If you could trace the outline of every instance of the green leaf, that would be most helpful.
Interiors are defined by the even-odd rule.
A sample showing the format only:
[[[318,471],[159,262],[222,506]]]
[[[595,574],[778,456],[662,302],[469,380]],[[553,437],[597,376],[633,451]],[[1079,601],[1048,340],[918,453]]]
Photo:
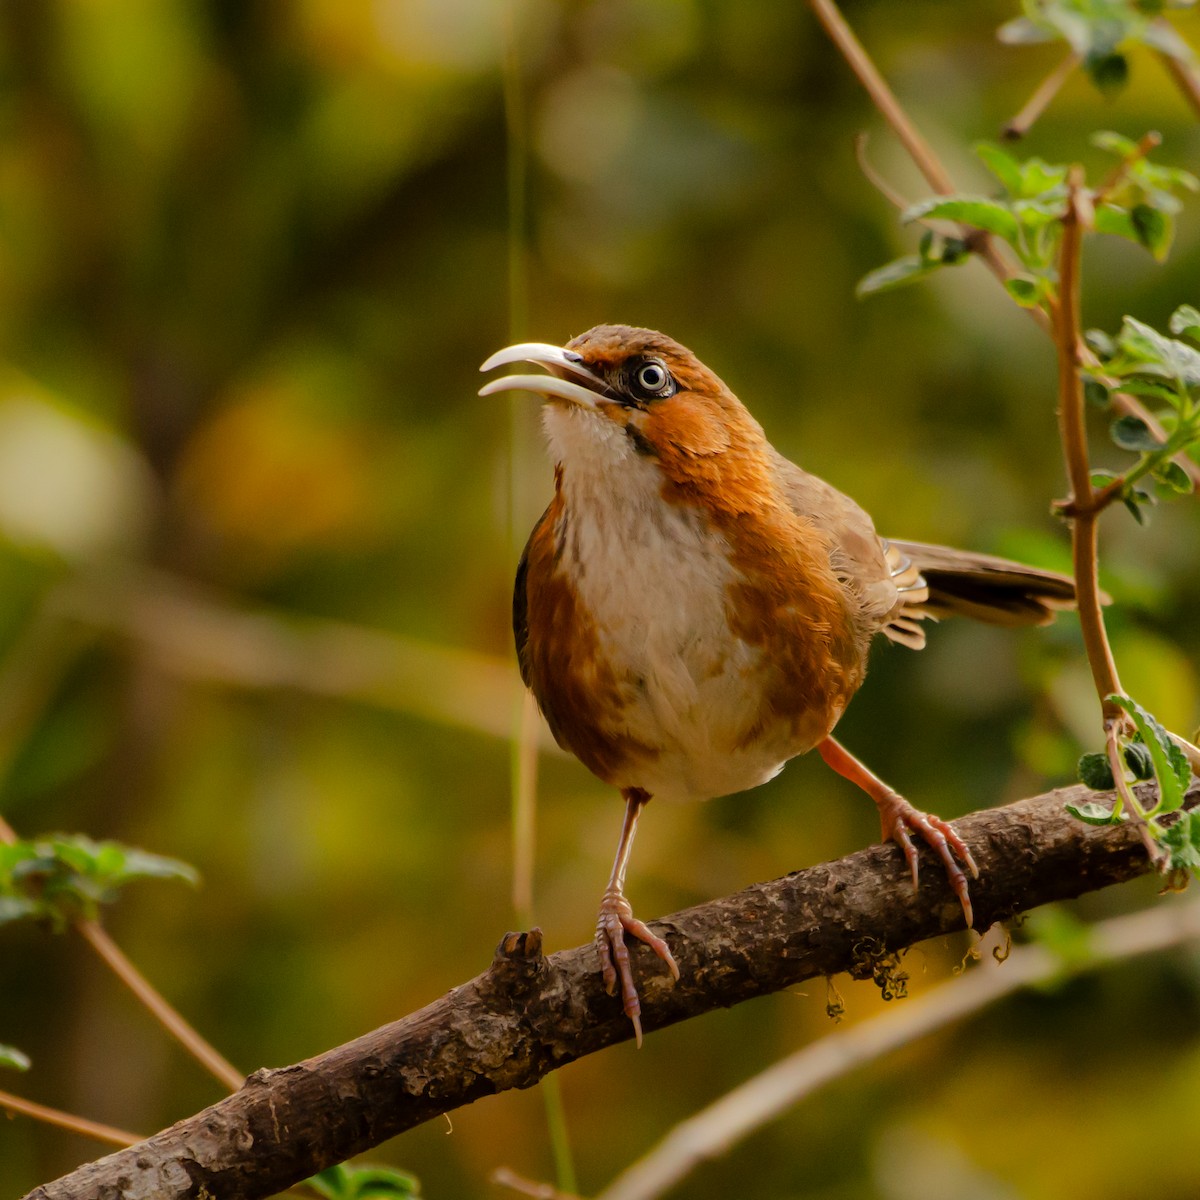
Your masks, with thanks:
[[[1018,305],[1027,308],[1034,308],[1041,302],[1046,290],[1046,281],[1036,277],[1024,275],[1018,275],[1004,281],[1005,288]]]
[[[1088,329],[1084,335],[1084,340],[1091,350],[1102,360],[1108,360],[1116,354],[1116,345],[1114,340],[1104,331],[1097,329]]]
[[[999,27],[996,37],[1005,44],[1016,45],[1045,43],[1056,39],[1055,32],[1033,21],[1027,17],[1019,17],[1010,20]]]
[[[1089,140],[1093,146],[1110,153],[1122,159],[1129,159],[1138,155],[1139,151],[1138,142],[1113,131],[1104,130],[1095,132],[1090,136]]]
[[[1152,472],[1152,476],[1163,492],[1165,496],[1182,495],[1192,494],[1194,487],[1193,480],[1186,470],[1174,459],[1167,459],[1155,467]]]
[[[1092,801],[1080,805],[1068,804],[1064,807],[1069,813],[1085,823],[1096,826],[1107,826],[1121,823],[1126,818],[1113,805]]]
[[[1035,197],[1013,200],[1012,209],[1022,227],[1031,232],[1035,232],[1060,221],[1065,214],[1067,193],[1065,187],[1056,187]]]
[[[855,289],[856,296],[860,298],[886,291],[913,283],[930,274],[942,264],[913,255],[902,257],[873,270],[861,279]]]
[[[1145,421],[1133,415],[1125,415],[1114,421],[1110,427],[1110,436],[1113,442],[1122,449],[1137,452],[1157,450],[1162,444]]]
[[[1048,164],[1038,157],[1034,157],[1022,162],[1022,177],[1020,195],[1023,199],[1046,195],[1054,192],[1065,184],[1069,168],[1064,165]]]
[[[1196,57],[1191,47],[1167,21],[1146,23],[1137,34],[1138,41],[1185,65],[1195,65]]]
[[[938,218],[956,221],[1000,236],[1011,243],[1015,243],[1019,235],[1018,223],[1012,211],[1005,205],[989,198],[966,195],[932,197],[911,206],[901,215],[902,223],[910,223],[917,220]]]
[[[34,918],[44,915],[43,906],[34,900],[22,896],[0,895],[0,925],[20,920]]]
[[[956,237],[948,237],[928,228],[922,235],[919,245],[919,255],[922,261],[934,267],[944,265],[958,265],[970,255],[970,247],[966,240]]]
[[[1200,340],[1200,312],[1193,306],[1185,304],[1175,310],[1169,321],[1169,332],[1176,336],[1185,336],[1195,340]]]
[[[389,1197],[401,1200],[419,1200],[420,1193],[418,1181],[407,1173],[391,1168],[340,1164],[328,1168],[306,1181],[311,1188],[329,1200],[375,1200]]]
[[[171,858],[150,853],[136,848],[115,847],[122,851],[120,866],[107,875],[111,883],[120,884],[136,879],[178,880],[197,887],[200,881],[199,874],[190,864]],[[105,845],[115,846],[114,842]]]
[[[11,1046],[0,1044],[0,1066],[20,1071],[28,1071],[31,1066],[31,1060],[21,1051]]]
[[[82,835],[59,836],[37,841],[18,841],[0,849],[0,924],[23,918],[47,920],[58,931],[80,917],[94,917],[99,905],[114,900],[122,886],[136,879],[174,879],[196,884],[198,877],[193,868],[182,862],[109,841],[99,843]]]
[[[1146,781],[1154,778],[1154,768],[1153,759],[1147,747],[1142,742],[1135,742],[1125,746],[1124,751],[1124,759],[1127,766],[1137,780]]]
[[[1151,756],[1159,788],[1159,802],[1154,811],[1166,813],[1174,812],[1180,807],[1191,777],[1190,767],[1186,757],[1155,717],[1140,706],[1132,698],[1122,695],[1111,695],[1107,699],[1122,708],[1131,718]]]
[[[1138,204],[1130,211],[1130,217],[1139,242],[1150,252],[1157,261],[1165,260],[1173,239],[1174,222],[1170,215],[1147,204]]]
[[[1089,405],[1099,409],[1107,409],[1110,403],[1110,391],[1107,385],[1100,380],[1090,377],[1085,377],[1083,381],[1083,389],[1085,400]]]
[[[1105,234],[1118,236],[1140,244],[1141,240],[1129,210],[1110,203],[1103,203],[1096,208],[1094,214],[1094,227],[1096,231]]]
[[[1165,259],[1173,239],[1174,225],[1173,219],[1166,213],[1148,204],[1137,204],[1130,211],[1110,203],[1105,203],[1096,208],[1094,216],[1094,227],[1098,232],[1121,237],[1143,246],[1159,261]]]
[[[1153,505],[1155,501],[1154,497],[1148,492],[1136,487],[1130,487],[1121,496],[1122,502],[1139,525],[1146,525],[1148,518],[1146,508]]]
[[[1086,59],[1100,58],[1109,54],[1124,34],[1124,22],[1098,20],[1079,11],[1080,6],[1076,3],[1058,3],[1052,1],[1039,7],[1046,22],[1058,31],[1077,54]]]
[[[1077,765],[1077,775],[1084,785],[1095,791],[1105,791],[1114,789],[1115,783],[1107,754],[1103,752],[1090,752],[1081,756]],[[1124,747],[1124,761],[1135,779],[1143,781],[1154,777],[1153,761],[1148,749],[1142,743],[1132,743]]]
[[[1115,782],[1109,762],[1106,754],[1101,752],[1089,752],[1080,757],[1077,764],[1077,774],[1080,781],[1087,787],[1094,791],[1108,791],[1114,788]]]
[[[1022,169],[1018,161],[997,145],[987,142],[978,142],[973,148],[974,152],[1010,195],[1016,196],[1021,194],[1022,178]]]
[[[1084,61],[1084,69],[1097,87],[1106,97],[1112,97],[1128,83],[1129,71],[1128,62],[1124,54],[1112,53],[1090,56]]]
[[[1110,370],[1133,373],[1154,374],[1176,379],[1186,387],[1200,387],[1200,351],[1182,342],[1166,337],[1147,325],[1126,315],[1116,344],[1122,356],[1116,366],[1110,365]]]
[[[1165,402],[1175,409],[1180,405],[1182,397],[1180,389],[1176,383],[1157,378],[1127,376],[1120,381],[1120,390],[1128,394],[1151,398]],[[1159,414],[1163,417],[1173,414]]]
[[[1168,851],[1168,868],[1174,870],[1200,870],[1200,811],[1193,810],[1179,813],[1178,817],[1156,840]]]

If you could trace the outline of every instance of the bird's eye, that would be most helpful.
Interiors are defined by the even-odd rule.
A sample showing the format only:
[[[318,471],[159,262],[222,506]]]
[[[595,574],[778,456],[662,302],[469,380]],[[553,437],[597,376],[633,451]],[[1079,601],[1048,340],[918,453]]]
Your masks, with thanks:
[[[661,398],[673,394],[675,387],[674,381],[665,366],[657,360],[651,359],[642,363],[634,373],[633,382],[637,391],[645,396]]]

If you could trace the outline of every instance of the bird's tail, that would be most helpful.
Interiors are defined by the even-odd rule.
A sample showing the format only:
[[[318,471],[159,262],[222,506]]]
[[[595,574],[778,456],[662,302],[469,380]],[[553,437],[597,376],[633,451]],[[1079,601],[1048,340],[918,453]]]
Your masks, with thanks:
[[[917,575],[924,585],[900,589],[907,600],[896,619],[883,631],[894,640],[919,649],[925,637],[916,622],[926,618],[936,620],[948,615],[964,615],[989,624],[1007,626],[1050,624],[1059,611],[1076,607],[1075,585],[1071,577],[992,556],[923,543],[889,540],[888,557],[899,569],[893,576]]]

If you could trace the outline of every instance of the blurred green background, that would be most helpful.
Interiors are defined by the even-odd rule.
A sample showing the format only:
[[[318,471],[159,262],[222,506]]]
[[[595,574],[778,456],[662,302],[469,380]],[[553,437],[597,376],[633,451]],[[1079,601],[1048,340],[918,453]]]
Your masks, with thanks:
[[[855,281],[916,241],[856,167],[851,139],[867,129],[873,163],[911,201],[928,193],[803,4],[680,0],[515,3],[525,137],[510,141],[501,89],[507,7],[498,0],[8,0],[0,20],[0,807],[21,834],[79,830],[191,861],[205,884],[135,886],[105,923],[156,984],[242,1069],[292,1063],[420,1006],[484,968],[512,915],[508,736],[520,701],[507,620],[518,548],[551,491],[533,400],[477,399],[479,361],[517,336],[559,342],[600,321],[650,324],[688,344],[741,395],[782,451],[857,497],[887,532],[1064,564],[1067,543],[1048,506],[1063,491],[1050,343],[977,265],[860,304]],[[680,1186],[678,1197],[1194,1197],[1200,1189],[1196,1154],[1164,1151],[1200,1119],[1200,955],[1193,951],[1135,964],[1018,1001],[843,1080]],[[1098,745],[1097,714],[1073,618],[1017,635],[953,622],[935,630],[922,655],[884,646],[841,728],[844,742],[919,804],[949,817],[1069,780],[1080,744]],[[221,1091],[162,1034],[77,939],[14,925],[0,930],[0,1038],[29,1052],[35,1068],[0,1087],[147,1134],[217,1099]],[[695,1107],[831,1028],[821,983],[660,1033],[559,1073],[583,1190],[591,1193]],[[645,919],[858,848],[879,835],[873,807],[816,761],[802,760],[753,794],[646,814],[634,856],[629,895]],[[993,34],[1015,3],[860,2],[846,13],[964,191],[991,186],[968,147],[999,132],[1062,52],[1000,45]],[[1200,512],[1184,500],[1140,528],[1119,511],[1102,528],[1113,636],[1126,688],[1180,732],[1200,723]],[[572,760],[542,757],[535,910],[551,950],[588,939],[622,816],[619,800]],[[492,1168],[552,1175],[540,1097],[534,1092],[496,1097],[381,1147],[371,1158],[413,1169],[430,1198],[495,1195]],[[1200,127],[1155,59],[1135,52],[1131,87],[1109,102],[1074,78],[1022,151],[1108,170],[1088,133],[1163,131],[1162,162],[1200,167]],[[1165,268],[1133,245],[1088,242],[1085,322],[1113,330],[1125,312],[1161,326],[1177,303],[1200,301],[1200,211],[1190,210]],[[14,1196],[103,1152],[95,1145],[22,1119],[0,1122],[0,1192]],[[506,158],[512,145],[528,169],[528,213],[520,231],[529,287],[512,324]],[[947,975],[966,945],[951,938],[907,957],[915,993]],[[1154,901],[1147,881],[1078,904],[1089,920]],[[878,990],[841,979],[849,1021],[879,1011]],[[1097,465],[1120,463],[1097,423]],[[1187,14],[1177,26],[1200,46],[1200,21]]]

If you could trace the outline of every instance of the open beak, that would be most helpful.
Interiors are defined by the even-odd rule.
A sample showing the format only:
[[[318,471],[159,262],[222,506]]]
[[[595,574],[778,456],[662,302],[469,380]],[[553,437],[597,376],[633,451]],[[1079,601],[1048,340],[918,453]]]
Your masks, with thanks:
[[[480,389],[479,395],[490,395],[505,391],[527,391],[592,409],[608,390],[604,380],[587,368],[578,354],[553,345],[542,343],[519,343],[498,351],[482,364],[480,370],[485,371],[518,362],[529,362],[546,368],[551,374],[516,374],[494,380]]]

